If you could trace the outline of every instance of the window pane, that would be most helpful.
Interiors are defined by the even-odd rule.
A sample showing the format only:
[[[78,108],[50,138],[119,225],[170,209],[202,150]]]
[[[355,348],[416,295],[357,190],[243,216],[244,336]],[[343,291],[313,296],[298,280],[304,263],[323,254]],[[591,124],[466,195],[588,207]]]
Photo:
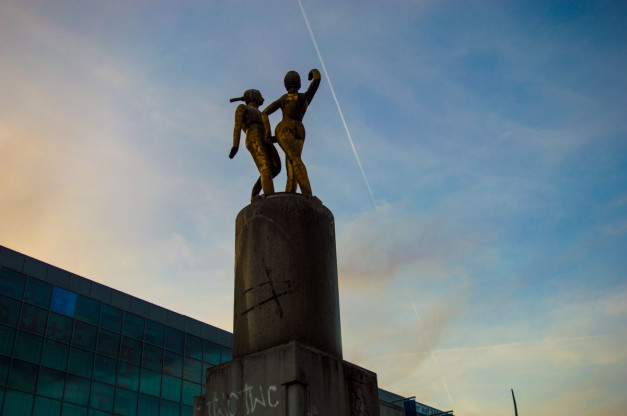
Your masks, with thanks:
[[[40,395],[56,399],[62,399],[64,390],[65,380],[65,373],[44,367],[40,367],[39,381],[37,387],[37,394]]]
[[[73,347],[72,347],[70,351],[70,358],[68,367],[68,371],[73,374],[81,376],[90,378],[92,377],[92,373],[94,354],[88,351]]]
[[[50,308],[53,311],[72,318],[74,317],[78,295],[77,294],[61,288],[55,286],[53,288],[52,299],[51,303]]]
[[[34,304],[43,308],[49,308],[50,304],[50,300],[52,291],[52,285],[50,284],[34,278],[29,278],[27,282],[26,288],[24,296],[24,301]]]
[[[98,354],[96,354],[94,365],[93,379],[110,384],[115,384],[116,380],[117,368],[117,360]]]
[[[138,416],[154,416],[159,414],[159,400],[158,398],[145,395],[141,394],[139,399]]]
[[[97,338],[97,327],[77,320],[74,323],[74,330],[72,339],[72,343],[77,346],[83,347],[94,351],[95,347]]]
[[[138,340],[124,336],[122,338],[120,350],[120,359],[127,362],[138,365],[141,363],[142,342]]]
[[[0,325],[0,354],[12,355],[14,342],[15,338],[15,334],[16,330],[13,328],[2,325]]]
[[[66,384],[65,389],[65,393],[64,397],[65,401],[67,401],[84,406],[87,406],[90,394],[90,381],[91,380],[71,375],[68,375]]]
[[[0,267],[0,293],[21,300],[23,295],[26,281],[26,276],[21,273],[2,267]]]
[[[203,360],[208,363],[215,365],[220,364],[220,346],[217,344],[210,341],[205,340],[204,345],[204,349]]]
[[[181,377],[182,375],[183,360],[183,356],[179,355],[169,351],[164,351],[163,372],[170,375]]]
[[[38,366],[36,365],[19,360],[14,359],[8,381],[8,387],[14,388],[20,390],[30,393],[34,393],[37,380]]]
[[[38,364],[40,362],[43,345],[43,338],[36,335],[21,331],[17,331],[17,335],[15,344],[14,357],[18,358]]]
[[[32,414],[34,416],[59,416],[61,409],[61,402],[43,397],[36,396],[34,410]]]
[[[83,296],[79,296],[78,301],[76,313],[76,318],[89,323],[96,325],[99,323],[100,311],[100,302],[87,298]]]
[[[5,401],[2,415],[30,415],[32,411],[34,396],[31,394],[27,394],[20,392],[10,390],[6,390],[5,397]]]
[[[157,371],[162,371],[163,350],[162,348],[156,347],[149,344],[144,344],[143,358],[142,362],[144,366]]]
[[[184,349],[184,333],[176,329],[167,326],[166,331],[166,337],[165,348],[182,354]]]
[[[66,402],[66,403],[63,404],[62,411],[62,415],[65,416],[87,416],[87,409],[86,407],[82,407],[72,404]]]
[[[9,372],[10,364],[10,357],[0,356],[0,386],[6,386]]]
[[[72,332],[73,320],[65,316],[51,312],[50,313],[48,319],[46,330],[46,337],[61,341],[69,343],[71,339]]]
[[[185,379],[199,383],[203,383],[202,370],[202,362],[188,357],[186,357],[184,361],[184,368],[183,375]]]
[[[58,370],[65,371],[67,366],[69,351],[69,346],[65,344],[53,340],[47,339],[44,342],[43,353],[41,363],[42,365],[53,368]]]
[[[0,323],[8,325],[16,328],[19,318],[20,308],[20,302],[5,296],[0,296]]]
[[[155,396],[160,396],[161,382],[161,375],[160,373],[145,369],[141,369],[140,386],[140,390],[142,393],[149,394]]]
[[[231,348],[223,347],[221,349],[221,361],[222,363],[227,362],[232,360],[232,350]]]
[[[122,389],[117,389],[116,392],[115,408],[114,411],[116,415],[132,416],[136,416],[137,398],[137,393]]]
[[[145,341],[149,342],[152,344],[159,346],[163,346],[164,342],[165,332],[165,326],[156,322],[150,320],[146,320],[145,337]]]
[[[92,388],[91,394],[90,407],[105,411],[111,412],[113,409],[114,391],[114,387],[109,385],[97,382],[94,382]]]
[[[139,339],[143,339],[144,331],[144,320],[145,319],[126,311],[124,319],[124,329],[123,333],[128,336]]]
[[[162,397],[171,400],[179,402],[181,398],[181,380],[177,378],[169,376],[163,375],[162,380]]]
[[[48,312],[44,309],[24,303],[22,306],[22,313],[20,319],[20,323],[19,328],[27,331],[35,333],[39,335],[44,335],[45,331]]]
[[[162,400],[161,403],[161,414],[163,415],[174,416],[179,416],[180,414],[180,404],[167,401],[168,400]]]
[[[188,405],[193,405],[194,401],[194,396],[201,394],[201,384],[192,383],[184,380],[183,384],[182,403]]]
[[[198,337],[188,334],[186,334],[185,355],[192,357],[199,360],[202,360],[202,350],[203,348],[202,343],[202,339]]]
[[[193,416],[193,408],[192,406],[182,405],[181,410],[181,416]]]
[[[123,362],[119,363],[118,377],[117,382],[118,386],[137,391],[139,386],[139,380],[140,368],[136,366]]]
[[[119,350],[120,339],[120,335],[113,332],[102,329],[99,330],[97,345],[96,350],[97,352],[109,355],[117,358]]]
[[[112,330],[119,333],[121,331],[122,321],[122,316],[123,314],[121,310],[116,308],[109,305],[103,304],[101,308],[101,318],[100,325],[105,328]]]

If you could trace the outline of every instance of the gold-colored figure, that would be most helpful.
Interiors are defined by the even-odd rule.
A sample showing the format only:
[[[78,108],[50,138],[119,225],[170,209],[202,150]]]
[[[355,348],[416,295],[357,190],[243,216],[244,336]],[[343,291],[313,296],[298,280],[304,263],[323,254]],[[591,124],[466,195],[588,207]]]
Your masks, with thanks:
[[[286,192],[295,192],[300,185],[301,192],[306,195],[313,195],[305,166],[301,159],[301,155],[305,137],[305,130],[302,120],[306,111],[316,92],[321,80],[320,72],[316,69],[312,69],[308,75],[308,79],[312,81],[307,91],[303,93],[298,92],[301,86],[300,77],[296,71],[290,71],[286,74],[284,82],[287,93],[264,109],[262,115],[267,141],[271,134],[271,130],[268,116],[280,108],[283,115],[282,121],[276,126],[275,135],[280,146],[286,154],[286,161],[287,175]]]
[[[239,147],[241,133],[242,129],[246,135],[245,145],[251,154],[256,165],[260,173],[260,176],[254,185],[251,194],[251,200],[261,192],[262,188],[265,195],[274,194],[273,178],[277,176],[281,169],[281,164],[279,154],[270,140],[267,136],[259,107],[263,104],[264,100],[260,92],[254,89],[248,89],[242,97],[230,99],[231,102],[240,101],[246,102],[238,106],[235,113],[235,119],[233,135],[233,146],[230,151],[229,158],[233,158],[237,152]]]

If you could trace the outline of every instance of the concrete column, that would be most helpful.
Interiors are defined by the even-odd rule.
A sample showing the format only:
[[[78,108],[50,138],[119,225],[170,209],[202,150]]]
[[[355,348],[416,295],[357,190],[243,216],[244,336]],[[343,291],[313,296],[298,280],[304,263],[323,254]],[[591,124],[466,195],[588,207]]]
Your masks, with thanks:
[[[238,215],[236,221],[234,326],[233,357],[237,358],[292,341],[297,341],[342,359],[334,221],[332,213],[315,197],[289,193],[279,193],[260,198],[243,209]]]

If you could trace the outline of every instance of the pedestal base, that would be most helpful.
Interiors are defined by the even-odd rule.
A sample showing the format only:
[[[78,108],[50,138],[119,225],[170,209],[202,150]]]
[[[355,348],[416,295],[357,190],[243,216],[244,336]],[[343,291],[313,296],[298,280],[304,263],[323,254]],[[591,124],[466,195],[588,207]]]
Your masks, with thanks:
[[[244,415],[267,416],[379,416],[379,406],[376,374],[330,355],[305,346],[297,342],[291,342],[258,353],[245,356],[207,370],[206,391],[205,396],[196,396],[194,404],[194,416],[229,416]]]

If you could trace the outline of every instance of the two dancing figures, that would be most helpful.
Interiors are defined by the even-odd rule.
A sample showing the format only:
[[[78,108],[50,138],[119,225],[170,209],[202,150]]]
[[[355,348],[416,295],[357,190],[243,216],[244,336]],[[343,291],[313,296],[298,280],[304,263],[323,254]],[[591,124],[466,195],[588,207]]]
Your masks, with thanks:
[[[261,111],[259,109],[264,100],[260,92],[254,89],[247,90],[242,97],[231,99],[231,102],[242,101],[246,102],[238,106],[235,113],[235,122],[233,136],[233,145],[228,158],[233,158],[238,150],[242,130],[246,135],[245,144],[251,155],[261,175],[254,185],[251,194],[251,202],[263,189],[264,195],[274,194],[273,178],[279,174],[281,167],[280,157],[272,142],[277,142],[286,155],[286,165],[287,175],[286,192],[295,193],[299,185],[303,195],[312,195],[306,168],[301,159],[302,150],[305,138],[305,129],[302,122],[303,117],[317,90],[321,80],[320,72],[316,69],[312,69],[308,74],[308,78],[311,82],[305,94],[298,92],[301,86],[300,75],[294,71],[290,71],[285,75],[284,83],[287,93]],[[271,134],[271,128],[268,116],[281,108],[283,118],[276,127],[274,138]]]

